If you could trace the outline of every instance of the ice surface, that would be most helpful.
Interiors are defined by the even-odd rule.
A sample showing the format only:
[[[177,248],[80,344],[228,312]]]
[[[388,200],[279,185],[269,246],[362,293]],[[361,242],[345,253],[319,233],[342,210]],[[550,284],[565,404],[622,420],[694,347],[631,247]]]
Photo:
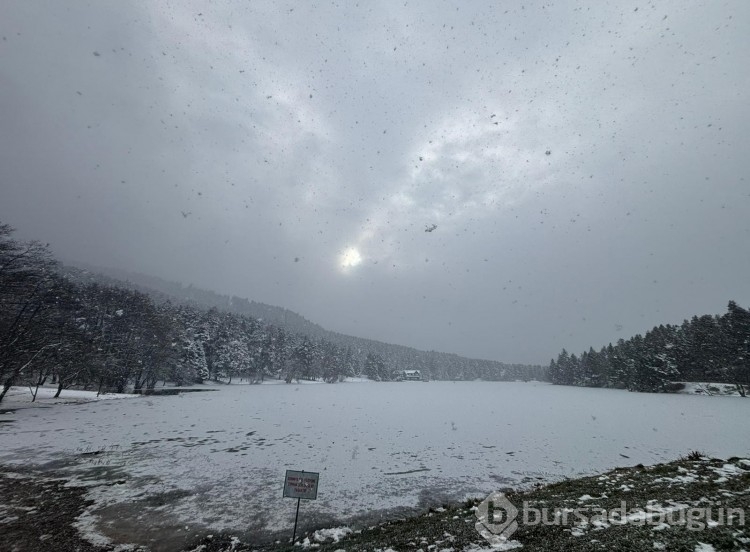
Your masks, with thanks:
[[[538,383],[476,382],[406,382],[372,384],[228,386],[210,392],[30,408],[0,415],[13,423],[0,423],[0,463],[54,469],[87,486],[95,504],[89,512],[100,519],[99,528],[106,536],[113,525],[143,527],[143,519],[173,527],[200,526],[217,530],[268,532],[291,529],[296,501],[282,498],[282,481],[286,468],[320,472],[318,500],[301,502],[301,526],[332,526],[350,521],[379,519],[381,513],[403,507],[419,508],[469,496],[486,496],[490,491],[641,463],[650,464],[671,460],[694,449],[719,457],[748,455],[750,428],[746,423],[750,399],[632,393],[625,391],[554,386]]]

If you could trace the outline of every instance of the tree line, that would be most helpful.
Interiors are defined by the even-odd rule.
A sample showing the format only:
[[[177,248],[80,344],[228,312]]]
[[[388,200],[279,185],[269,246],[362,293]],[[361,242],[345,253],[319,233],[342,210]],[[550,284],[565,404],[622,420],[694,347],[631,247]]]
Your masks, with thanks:
[[[634,391],[659,392],[675,391],[680,386],[674,382],[708,382],[734,384],[741,396],[746,396],[750,388],[750,311],[741,307],[735,301],[729,301],[727,311],[722,315],[695,316],[679,325],[659,325],[642,336],[639,334],[627,340],[620,339],[615,346],[610,344],[598,351],[592,348],[578,356],[568,353],[564,348],[556,360],[551,360],[548,370],[550,381],[555,384],[626,389]]]
[[[418,369],[432,379],[543,379],[545,370],[540,366],[509,365],[493,361],[471,359],[443,353],[419,351],[403,347],[389,348],[375,341],[368,349],[298,334],[277,325],[267,324],[253,317],[187,303],[157,300],[145,293],[122,286],[77,280],[63,275],[47,246],[37,242],[21,242],[12,238],[13,228],[0,222],[0,402],[13,385],[29,385],[35,398],[40,385],[55,384],[58,394],[71,387],[108,392],[142,391],[155,388],[161,381],[185,385],[208,381],[260,383],[268,377],[287,381],[318,380],[333,383],[359,374],[381,382],[393,379],[397,370]]]
[[[187,285],[133,272],[106,268],[104,275],[100,270],[85,270],[70,266],[62,266],[61,269],[67,277],[82,283],[94,282],[141,291],[158,303],[168,300],[174,303],[188,305],[204,310],[217,309],[262,320],[267,324],[281,327],[288,333],[307,337],[315,342],[327,341],[344,350],[350,349],[355,352],[356,364],[363,375],[375,380],[392,380],[394,370],[416,369],[429,378],[441,380],[543,380],[546,376],[546,367],[503,363],[494,361],[462,357],[455,354],[433,351],[424,351],[405,346],[347,335],[327,330],[292,311],[230,295],[223,295],[191,285]]]

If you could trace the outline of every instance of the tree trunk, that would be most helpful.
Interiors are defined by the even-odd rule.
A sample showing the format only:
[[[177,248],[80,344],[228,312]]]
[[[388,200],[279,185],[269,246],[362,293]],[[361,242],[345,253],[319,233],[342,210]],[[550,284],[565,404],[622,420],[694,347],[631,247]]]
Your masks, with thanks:
[[[36,385],[33,391],[32,392],[32,401],[30,402],[35,402],[36,398],[38,394],[39,387],[44,384],[47,378],[46,374],[43,377],[41,373],[40,375],[37,379]]]
[[[9,390],[13,383],[13,376],[7,378],[3,385],[2,390],[0,390],[0,402],[3,402],[2,401],[8,390]]]
[[[145,380],[140,380],[140,375],[141,374],[137,375],[134,381],[134,391],[138,391],[142,390],[143,384],[144,386]]]

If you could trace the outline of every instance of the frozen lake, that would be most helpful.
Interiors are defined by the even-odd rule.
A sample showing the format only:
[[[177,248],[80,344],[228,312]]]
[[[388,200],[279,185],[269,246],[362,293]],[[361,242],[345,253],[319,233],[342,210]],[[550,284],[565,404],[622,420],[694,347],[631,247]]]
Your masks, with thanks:
[[[406,382],[293,385],[230,386],[212,392],[21,409],[14,414],[15,422],[0,424],[0,463],[55,469],[91,486],[90,494],[96,501],[91,520],[102,533],[120,541],[149,540],[150,527],[162,531],[201,528],[258,534],[291,528],[296,501],[282,498],[281,486],[286,468],[320,472],[319,500],[303,502],[300,516],[305,525],[375,519],[408,508],[422,508],[448,500],[485,495],[498,488],[519,486],[641,463],[650,464],[670,460],[695,449],[720,457],[750,455],[750,399],[631,393],[625,391],[563,387],[539,383],[465,382]]]

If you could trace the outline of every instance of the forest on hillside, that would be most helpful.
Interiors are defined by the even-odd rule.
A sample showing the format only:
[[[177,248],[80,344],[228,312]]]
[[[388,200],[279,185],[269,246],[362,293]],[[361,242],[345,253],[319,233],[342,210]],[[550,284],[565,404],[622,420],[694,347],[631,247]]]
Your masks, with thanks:
[[[152,389],[161,381],[184,385],[210,381],[258,383],[269,377],[291,382],[302,379],[334,383],[347,377],[363,375],[378,381],[394,379],[398,370],[418,369],[431,379],[529,380],[545,378],[545,368],[539,366],[509,365],[494,361],[470,359],[451,354],[393,346],[365,340],[353,341],[357,347],[293,332],[246,315],[169,299],[157,300],[143,292],[122,286],[66,277],[47,247],[39,242],[23,242],[13,239],[13,228],[0,223],[0,402],[13,385],[28,385],[33,391],[45,383],[57,384],[58,392],[71,387],[111,392]]]
[[[598,351],[592,348],[577,356],[563,349],[556,360],[552,358],[548,370],[550,381],[556,384],[595,387],[606,387],[651,392],[667,392],[676,390],[680,386],[673,382],[708,382],[734,384],[740,395],[746,396],[750,390],[750,311],[741,307],[735,301],[729,301],[727,312],[720,316],[705,315],[695,316],[679,325],[660,325],[642,335],[637,335],[627,340],[620,339],[615,346],[610,344]]]
[[[291,310],[230,295],[221,294],[188,284],[169,281],[135,272],[106,268],[60,265],[59,270],[67,278],[84,285],[93,283],[143,292],[157,304],[166,302],[193,307],[204,312],[213,309],[260,320],[263,325],[281,328],[287,333],[306,337],[315,342],[327,341],[343,350],[349,349],[358,353],[359,365],[363,366],[369,352],[371,356],[370,375],[384,371],[374,368],[382,362],[396,370],[417,369],[432,379],[453,380],[486,379],[543,380],[546,376],[546,366],[505,363],[486,360],[471,359],[452,353],[419,350],[412,347],[344,334],[326,329]],[[385,376],[391,375],[391,370],[385,370]]]

